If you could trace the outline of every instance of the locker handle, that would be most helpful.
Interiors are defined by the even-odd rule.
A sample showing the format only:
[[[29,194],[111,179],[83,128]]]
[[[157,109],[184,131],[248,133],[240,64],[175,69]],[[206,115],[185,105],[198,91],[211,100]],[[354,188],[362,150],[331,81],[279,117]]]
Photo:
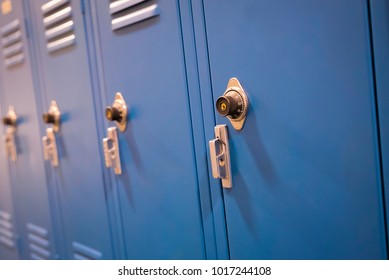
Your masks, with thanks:
[[[43,122],[47,124],[51,124],[53,126],[46,129],[46,135],[42,137],[43,151],[43,155],[45,160],[51,161],[52,166],[56,168],[59,164],[59,159],[57,146],[56,139],[56,132],[58,132],[60,128],[60,120],[61,114],[58,106],[55,100],[52,100],[49,108],[48,112],[43,114],[42,119],[43,117]]]
[[[3,125],[7,126],[6,133],[3,139],[5,146],[5,148],[6,152],[12,161],[16,161],[17,159],[17,151],[16,146],[15,137],[17,122],[17,116],[13,107],[14,106],[9,106],[8,112],[7,113],[5,117],[3,117],[2,122],[3,120]]]
[[[5,144],[5,149],[12,162],[17,160],[17,152],[16,148],[14,132],[10,131],[10,130],[8,127],[6,134],[3,139]]]
[[[230,159],[229,143],[227,125],[217,125],[215,128],[215,136],[216,138],[209,141],[210,155],[211,166],[212,172],[212,176],[215,178],[220,178],[222,181],[222,186],[225,188],[232,188],[232,181]]]
[[[107,137],[103,139],[103,148],[104,152],[105,164],[107,168],[111,168],[111,166],[114,170],[115,174],[119,175],[122,173],[120,157],[119,142],[118,143],[117,128],[115,127],[109,127],[107,131],[108,136]]]

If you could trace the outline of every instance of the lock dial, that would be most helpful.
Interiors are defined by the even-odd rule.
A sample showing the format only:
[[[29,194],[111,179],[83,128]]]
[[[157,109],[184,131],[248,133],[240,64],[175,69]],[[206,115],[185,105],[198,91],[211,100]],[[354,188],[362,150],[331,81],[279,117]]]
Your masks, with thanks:
[[[117,126],[121,132],[125,131],[127,123],[127,117],[128,111],[126,103],[121,93],[117,92],[115,96],[115,100],[111,106],[107,106],[105,110],[105,115],[108,121],[115,121]]]
[[[13,107],[14,106],[9,106],[9,108],[7,114],[3,117],[2,121],[5,126],[9,126],[16,127],[17,121],[17,116]]]
[[[55,100],[51,101],[50,107],[48,112],[43,114],[42,117],[44,123],[48,124],[52,124],[55,132],[58,132],[60,128],[60,115],[61,115],[57,104]]]
[[[249,102],[246,94],[243,88],[239,82],[237,78],[230,78],[227,88],[223,96],[219,97],[216,102],[216,109],[218,113],[222,116],[227,117],[230,121],[233,127],[237,130],[241,130],[243,127],[246,118]]]

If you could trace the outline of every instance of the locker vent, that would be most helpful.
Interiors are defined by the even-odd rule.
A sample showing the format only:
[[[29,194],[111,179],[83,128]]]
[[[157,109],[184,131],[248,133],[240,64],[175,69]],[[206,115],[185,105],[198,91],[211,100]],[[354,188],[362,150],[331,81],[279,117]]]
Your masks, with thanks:
[[[109,10],[112,17],[111,26],[113,31],[132,25],[139,22],[159,15],[160,11],[158,5],[153,3],[150,4],[148,0],[113,0],[115,1],[110,1]],[[140,6],[138,4],[142,3],[145,2],[145,4]]]
[[[74,258],[74,259],[79,260],[92,260],[101,259],[102,255],[102,253],[89,247],[76,242],[73,242]]]
[[[15,247],[15,238],[12,221],[11,215],[9,213],[0,210],[0,243],[5,246],[9,248],[14,249]]]
[[[70,4],[70,0],[52,0],[42,6],[41,9],[43,17],[43,22],[45,29],[45,35],[47,42],[47,48],[50,53],[57,51],[75,44],[74,23],[72,16],[72,9]]]
[[[32,259],[40,260],[49,259],[50,257],[50,243],[48,237],[48,231],[45,229],[36,225],[29,223],[27,224],[28,238],[28,242],[31,255],[30,255]]]
[[[3,49],[3,53],[4,63],[8,68],[19,64],[23,63],[24,59],[23,47],[22,38],[22,33],[20,27],[20,20],[15,20],[3,26],[0,30],[1,36],[1,44]]]

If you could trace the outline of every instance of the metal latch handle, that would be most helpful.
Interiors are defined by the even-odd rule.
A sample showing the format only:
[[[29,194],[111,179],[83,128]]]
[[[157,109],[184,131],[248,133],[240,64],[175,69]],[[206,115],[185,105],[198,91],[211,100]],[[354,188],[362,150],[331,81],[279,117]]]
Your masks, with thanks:
[[[13,128],[8,128],[6,134],[3,138],[5,144],[5,148],[6,152],[9,156],[12,161],[16,161],[17,159],[17,153],[15,141],[14,130]]]
[[[15,139],[15,136],[17,124],[17,116],[13,106],[9,106],[8,112],[7,113],[3,119],[2,118],[3,125],[7,126],[6,133],[3,139],[5,146],[5,148],[6,152],[12,161],[16,161],[17,159],[17,151]]]
[[[46,131],[46,136],[42,136],[43,152],[44,160],[50,160],[53,167],[57,167],[59,164],[58,150],[57,147],[55,133],[53,128],[47,128]]]
[[[230,158],[229,143],[227,125],[217,125],[215,128],[215,139],[209,141],[210,155],[212,174],[213,177],[222,179],[222,186],[225,188],[232,188],[232,182],[231,171]]]
[[[105,164],[107,168],[113,167],[114,169],[115,174],[121,175],[120,174],[122,173],[120,157],[119,142],[118,143],[117,128],[115,127],[109,127],[107,131],[107,137],[103,139],[103,148],[104,152]]]

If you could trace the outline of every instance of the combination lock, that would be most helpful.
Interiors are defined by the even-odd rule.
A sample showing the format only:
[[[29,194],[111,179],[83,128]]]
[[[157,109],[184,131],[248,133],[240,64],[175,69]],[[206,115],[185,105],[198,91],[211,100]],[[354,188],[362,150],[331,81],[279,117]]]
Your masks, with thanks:
[[[230,78],[227,88],[223,95],[218,98],[216,102],[216,110],[220,115],[229,119],[233,127],[237,130],[242,130],[246,117],[249,103],[248,98],[243,88],[239,82],[237,78]]]
[[[8,111],[6,115],[2,118],[3,125],[8,126],[16,127],[17,121],[17,117],[13,107],[11,106],[10,106]]]
[[[216,106],[218,113],[222,116],[228,116],[233,119],[238,119],[240,116],[244,111],[244,101],[242,97],[237,92],[233,91],[229,91],[225,96],[222,96],[217,99]]]
[[[115,100],[111,106],[107,106],[105,110],[105,117],[106,117],[108,121],[115,121],[117,126],[121,132],[125,131],[127,124],[127,117],[128,111],[126,103],[121,93],[117,92],[115,96]]]
[[[60,112],[57,104],[55,100],[51,101],[50,107],[47,113],[44,113],[42,116],[43,122],[46,124],[50,124],[52,125],[55,132],[58,132],[60,127]]]

